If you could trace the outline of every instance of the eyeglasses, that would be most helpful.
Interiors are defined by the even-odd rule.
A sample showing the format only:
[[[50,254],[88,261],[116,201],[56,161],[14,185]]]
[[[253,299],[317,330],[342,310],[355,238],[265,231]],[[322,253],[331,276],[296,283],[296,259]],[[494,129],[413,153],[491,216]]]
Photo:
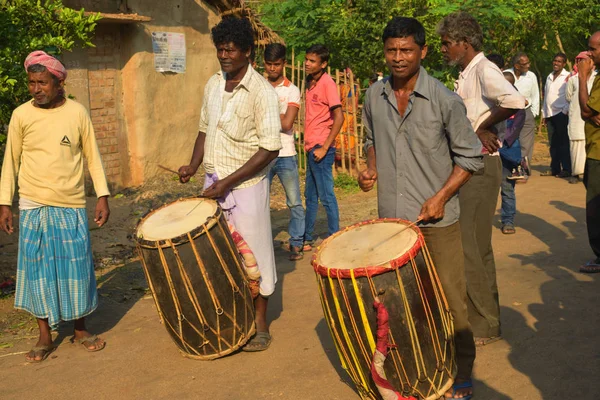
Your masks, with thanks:
[[[519,64],[517,65],[523,66],[527,66],[531,64],[531,62],[522,63],[520,62],[516,64]]]

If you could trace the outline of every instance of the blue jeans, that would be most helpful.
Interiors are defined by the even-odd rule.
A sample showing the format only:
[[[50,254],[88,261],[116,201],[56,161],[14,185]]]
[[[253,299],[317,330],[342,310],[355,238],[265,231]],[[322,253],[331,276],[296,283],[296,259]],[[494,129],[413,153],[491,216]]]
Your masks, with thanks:
[[[286,193],[286,203],[291,212],[291,216],[288,228],[288,232],[290,236],[290,246],[299,247],[303,246],[305,227],[305,213],[300,193],[298,167],[297,160],[297,156],[289,156],[287,157],[278,157],[275,163],[269,173],[269,180],[271,184],[275,175],[277,175]]]
[[[512,169],[517,167],[517,164],[515,164],[502,158],[502,170],[501,193],[501,221],[502,225],[514,225],[514,217],[516,213],[516,207],[515,180],[508,180],[507,177],[510,176]]]
[[[335,147],[330,147],[325,156],[319,163],[314,160],[314,151],[321,146],[316,146],[307,153],[308,166],[306,173],[305,200],[306,198],[306,227],[305,240],[310,241],[314,240],[313,234],[316,220],[319,200],[326,210],[328,225],[328,234],[331,235],[339,230],[339,212],[337,200],[334,191],[334,184],[332,170],[335,154]]]

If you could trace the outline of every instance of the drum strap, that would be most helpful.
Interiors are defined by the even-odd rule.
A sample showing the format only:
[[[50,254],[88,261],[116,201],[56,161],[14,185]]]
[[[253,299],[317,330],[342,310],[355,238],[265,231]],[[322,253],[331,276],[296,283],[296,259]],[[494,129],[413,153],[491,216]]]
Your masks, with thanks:
[[[350,272],[352,284],[354,289],[358,304],[361,318],[365,331],[368,340],[371,353],[375,352],[375,342],[365,309],[364,302],[357,283],[354,272],[354,269],[351,269]]]

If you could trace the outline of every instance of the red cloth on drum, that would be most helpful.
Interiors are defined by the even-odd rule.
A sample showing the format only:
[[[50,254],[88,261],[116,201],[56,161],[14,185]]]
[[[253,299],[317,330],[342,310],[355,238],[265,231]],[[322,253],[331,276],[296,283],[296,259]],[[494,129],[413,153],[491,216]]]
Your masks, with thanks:
[[[383,303],[375,301],[374,306],[377,310],[377,338],[376,349],[374,353],[371,368],[371,374],[379,392],[384,400],[417,400],[414,396],[407,397],[403,396],[393,388],[386,378],[385,372],[383,366],[388,353],[389,345],[388,341],[389,325],[389,315]]]
[[[249,285],[254,299],[259,295],[259,289],[260,273],[255,256],[244,239],[231,223],[227,223],[235,244],[242,257],[243,261],[249,281]]]

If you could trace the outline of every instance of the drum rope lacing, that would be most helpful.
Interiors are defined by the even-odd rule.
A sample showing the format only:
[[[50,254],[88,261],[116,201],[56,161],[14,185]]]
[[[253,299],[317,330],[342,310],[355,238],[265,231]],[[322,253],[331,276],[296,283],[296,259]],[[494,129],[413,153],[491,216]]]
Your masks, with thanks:
[[[355,350],[351,345],[348,328],[345,323],[343,314],[330,268],[327,268],[327,281],[331,290],[341,334],[336,326],[322,281],[317,273],[317,279],[320,289],[320,295],[329,329],[332,334],[343,368],[348,371],[354,382],[358,384],[361,395],[373,396]],[[433,378],[427,378],[424,357],[419,345],[418,335],[408,302],[408,298],[402,283],[402,278],[399,274],[398,269],[395,269],[403,305],[408,313],[410,339],[412,351],[415,356],[415,365],[419,379],[430,383],[433,389],[440,388],[444,374],[451,376],[452,372],[446,368],[441,368],[444,364],[444,355],[434,321],[431,306],[423,292],[424,288],[421,277],[417,270],[415,260],[411,257],[410,264],[415,275],[419,289],[421,300],[425,306],[425,311],[429,332],[433,332],[430,338],[434,350],[436,362],[436,372]],[[436,304],[442,312],[442,327],[445,333],[444,342],[447,347],[448,338],[453,328],[448,306],[444,293],[440,290],[441,283],[435,270],[430,266],[434,264],[421,234],[418,239],[422,243],[423,254],[434,291]],[[365,330],[369,348],[374,351],[374,338],[367,317],[362,296],[352,269],[350,273],[352,285],[356,295],[359,312]],[[365,357],[365,345],[356,325],[347,294],[339,276],[337,276],[339,287],[350,318],[351,324],[363,357]],[[401,369],[408,386],[414,391],[416,385],[408,383],[407,371],[402,361],[394,351],[391,356],[399,377]],[[377,290],[371,277],[368,273],[367,278],[373,297],[377,297]],[[391,346],[396,345],[392,332],[389,332]],[[418,393],[423,399],[433,393]],[[403,392],[409,394],[410,390],[403,384]],[[345,342],[347,346],[339,346]],[[349,355],[345,347],[349,349]]]

